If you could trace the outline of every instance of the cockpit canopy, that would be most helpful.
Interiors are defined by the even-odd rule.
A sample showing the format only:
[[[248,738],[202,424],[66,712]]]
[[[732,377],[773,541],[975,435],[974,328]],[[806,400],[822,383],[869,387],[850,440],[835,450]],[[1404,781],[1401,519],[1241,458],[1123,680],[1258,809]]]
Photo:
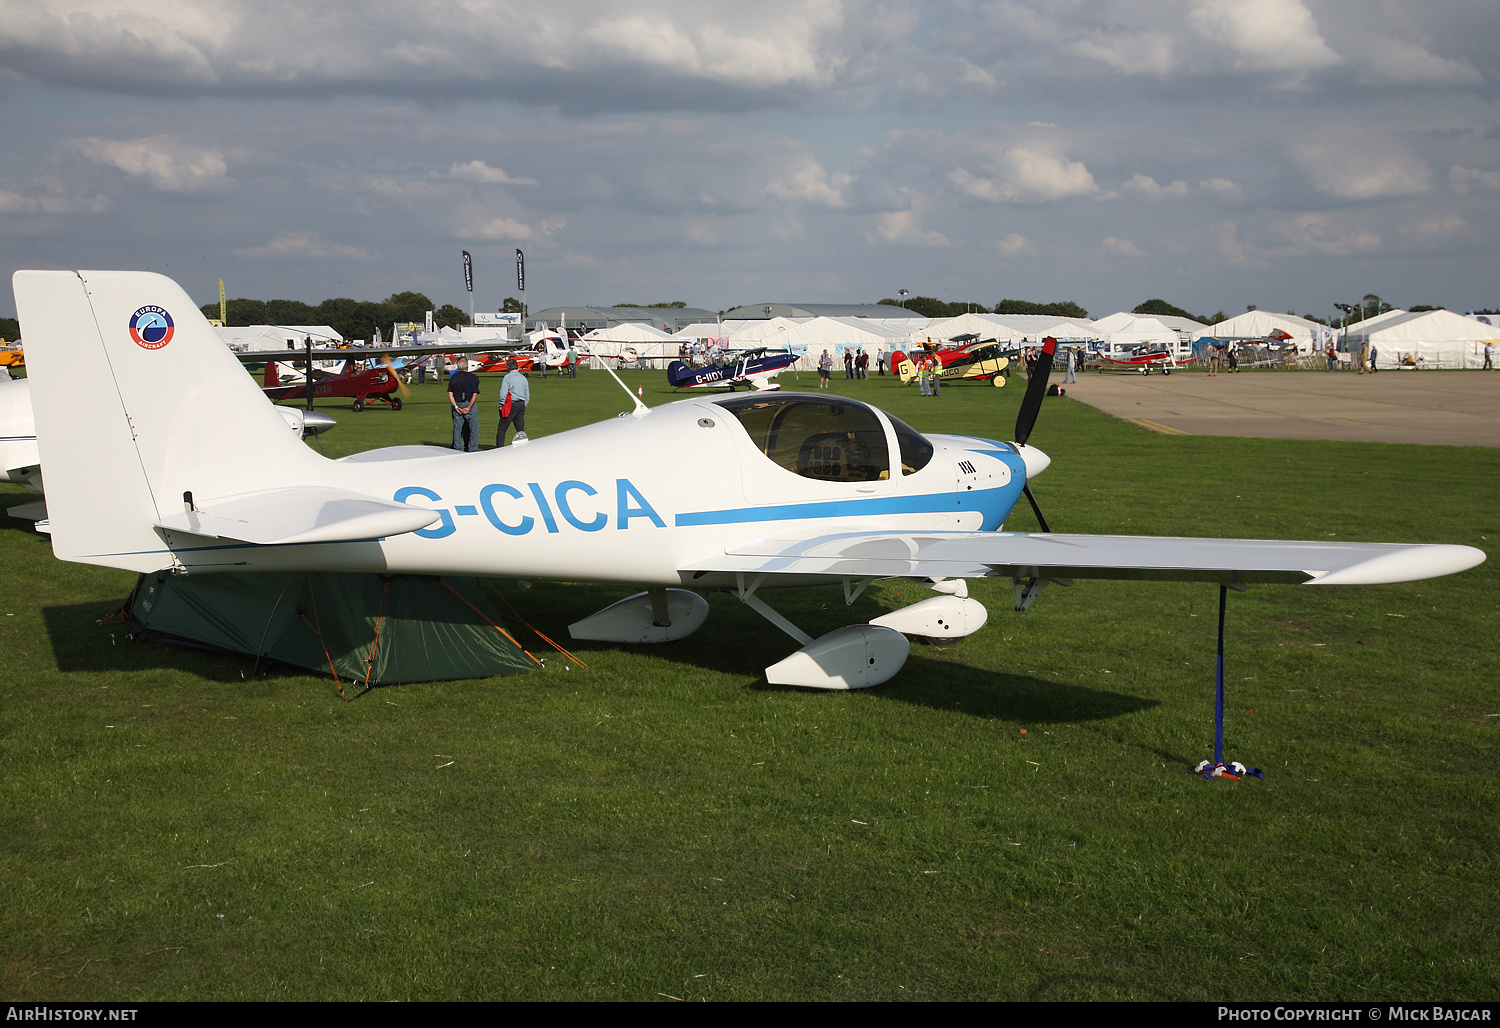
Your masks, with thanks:
[[[715,400],[739,420],[758,449],[784,470],[812,480],[840,482],[864,482],[890,479],[891,455],[884,427],[876,410],[862,403],[842,398],[780,395],[732,397]],[[912,474],[926,466],[934,452],[932,445],[907,425],[887,414],[898,441],[902,474]]]

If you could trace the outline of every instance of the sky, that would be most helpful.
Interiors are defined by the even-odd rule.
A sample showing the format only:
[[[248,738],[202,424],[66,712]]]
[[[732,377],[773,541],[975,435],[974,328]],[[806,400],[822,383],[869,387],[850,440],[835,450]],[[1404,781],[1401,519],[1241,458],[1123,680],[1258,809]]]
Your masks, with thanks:
[[[411,288],[466,309],[461,250],[474,254],[476,310],[494,310],[515,291],[514,248],[526,250],[529,307],[682,301],[712,310],[765,302],[872,302],[901,290],[953,300],[1075,300],[1097,317],[1158,297],[1200,314],[1257,308],[1335,317],[1334,305],[1374,293],[1399,306],[1500,307],[1500,6],[1447,0],[762,0],[756,4],[662,1],[324,0],[0,0],[0,268],[131,268],[167,273],[207,304],[224,278],[230,297],[378,299]]]

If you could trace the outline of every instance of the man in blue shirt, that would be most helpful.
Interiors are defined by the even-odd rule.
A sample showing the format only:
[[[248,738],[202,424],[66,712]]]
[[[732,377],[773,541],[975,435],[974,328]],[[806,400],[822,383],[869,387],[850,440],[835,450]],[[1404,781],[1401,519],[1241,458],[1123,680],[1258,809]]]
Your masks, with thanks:
[[[499,400],[502,413],[497,432],[496,447],[504,446],[508,428],[513,422],[517,431],[514,440],[515,444],[525,442],[528,438],[524,430],[525,411],[529,396],[529,383],[526,377],[519,371],[517,362],[513,359],[508,362],[508,372],[502,381],[499,392]],[[503,413],[508,397],[511,405],[508,415]]]
[[[458,369],[449,378],[448,394],[453,416],[453,448],[471,452],[478,451],[477,402],[479,381],[476,375],[468,371],[468,361],[466,357],[459,357],[457,364]]]

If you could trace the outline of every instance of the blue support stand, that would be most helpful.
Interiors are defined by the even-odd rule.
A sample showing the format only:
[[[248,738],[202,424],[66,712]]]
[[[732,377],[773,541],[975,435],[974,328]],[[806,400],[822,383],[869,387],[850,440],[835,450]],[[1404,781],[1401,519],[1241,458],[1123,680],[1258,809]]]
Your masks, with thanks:
[[[1203,761],[1195,770],[1209,780],[1219,777],[1237,779],[1246,775],[1257,778],[1264,778],[1263,772],[1257,768],[1246,769],[1238,764],[1226,768],[1223,757],[1225,700],[1224,677],[1224,637],[1227,603],[1227,586],[1221,585],[1219,595],[1215,709],[1215,741],[1213,762]]]
[[[1227,586],[1221,585],[1219,592],[1218,632],[1216,678],[1215,721],[1215,743],[1214,760],[1216,765],[1223,765],[1224,709],[1224,635],[1227,600]]]

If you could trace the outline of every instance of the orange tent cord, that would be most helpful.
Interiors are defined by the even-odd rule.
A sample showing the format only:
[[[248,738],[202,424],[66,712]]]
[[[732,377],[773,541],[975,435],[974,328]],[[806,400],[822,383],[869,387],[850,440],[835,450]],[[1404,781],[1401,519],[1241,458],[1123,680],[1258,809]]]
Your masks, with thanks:
[[[536,635],[566,657],[578,664],[584,669],[588,669],[589,665],[569,652],[525,620],[515,609],[508,599],[498,589],[491,586],[490,591],[504,602],[518,620]]]
[[[334,678],[339,695],[347,703],[347,699],[342,683],[323,639],[317,611],[315,594],[309,573],[307,574],[308,594],[312,602],[314,617],[314,629],[329,665],[331,673]],[[305,621],[305,613],[303,617]]]
[[[541,661],[524,648],[502,627],[492,621],[480,610],[458,592],[445,580],[440,578],[439,582],[462,602],[498,631],[537,665],[542,666]]]
[[[378,611],[374,637],[369,654],[366,660],[367,670],[363,686],[368,691],[370,678],[373,672],[373,665],[383,624],[384,611],[389,591],[391,580],[386,578],[383,587],[381,603]]]

